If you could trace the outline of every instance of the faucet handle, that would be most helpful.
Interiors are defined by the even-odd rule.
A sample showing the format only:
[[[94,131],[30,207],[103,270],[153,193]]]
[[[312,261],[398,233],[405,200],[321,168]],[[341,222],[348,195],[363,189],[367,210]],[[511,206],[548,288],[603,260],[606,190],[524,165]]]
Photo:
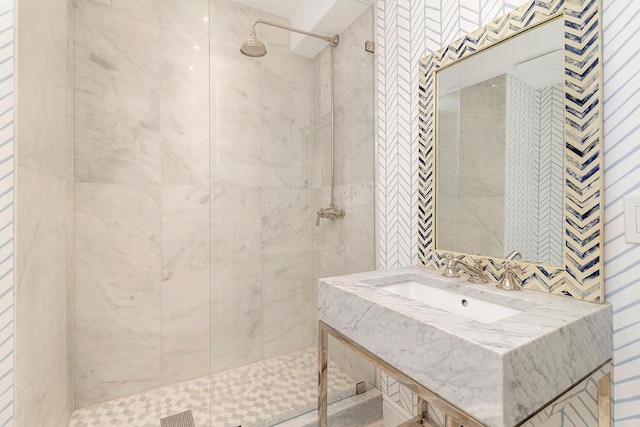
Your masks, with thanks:
[[[444,273],[443,271],[442,275],[446,277],[460,277],[456,263],[458,261],[463,259],[463,256],[461,255],[457,257],[450,253],[445,254],[445,265]]]
[[[496,286],[501,289],[510,290],[521,290],[521,282],[513,270],[523,271],[520,265],[515,263],[505,262],[503,265],[504,273],[500,281]]]

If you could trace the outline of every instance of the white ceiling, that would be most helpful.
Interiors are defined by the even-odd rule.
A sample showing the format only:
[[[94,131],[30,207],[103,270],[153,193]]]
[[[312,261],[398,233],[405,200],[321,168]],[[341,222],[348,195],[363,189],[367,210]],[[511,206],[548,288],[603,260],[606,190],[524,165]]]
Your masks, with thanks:
[[[232,0],[238,3],[260,10],[267,13],[282,17],[290,21],[291,26],[303,30],[329,36],[342,33],[346,28],[368,8],[372,6],[375,0]],[[302,56],[312,58],[328,45],[320,40],[291,33],[291,51]]]

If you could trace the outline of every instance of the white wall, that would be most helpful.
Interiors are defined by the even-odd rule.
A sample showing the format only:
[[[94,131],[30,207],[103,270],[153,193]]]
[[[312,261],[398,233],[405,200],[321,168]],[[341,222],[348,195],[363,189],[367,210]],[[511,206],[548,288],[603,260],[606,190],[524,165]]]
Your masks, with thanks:
[[[378,147],[379,191],[380,269],[416,264],[418,183],[417,115],[418,67],[419,59],[483,24],[521,5],[522,1],[494,0],[488,1],[461,0],[378,0],[378,52],[379,142]],[[640,317],[637,313],[640,305],[640,246],[624,244],[623,196],[640,192],[640,146],[636,143],[640,134],[640,98],[637,87],[629,84],[633,77],[638,78],[640,66],[640,34],[634,24],[640,11],[640,5],[635,2],[618,2],[603,0],[605,125],[605,245],[604,250],[606,299],[614,305],[614,383],[616,427],[632,427],[640,421]],[[410,407],[411,397],[404,395],[396,388],[392,390]]]

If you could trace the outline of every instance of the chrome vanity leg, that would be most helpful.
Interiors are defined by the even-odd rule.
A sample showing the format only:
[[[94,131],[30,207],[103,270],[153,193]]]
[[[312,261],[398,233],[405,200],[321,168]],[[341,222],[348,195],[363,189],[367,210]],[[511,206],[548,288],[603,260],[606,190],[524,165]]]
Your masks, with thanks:
[[[609,372],[598,381],[598,409],[599,427],[611,427],[611,373]]]
[[[327,331],[322,324],[319,324],[318,331],[318,423],[319,427],[327,427],[327,407],[328,403],[327,399],[328,377],[327,379],[328,355],[328,335]]]
[[[449,415],[445,414],[445,427],[462,427],[462,424],[461,424],[454,418]]]

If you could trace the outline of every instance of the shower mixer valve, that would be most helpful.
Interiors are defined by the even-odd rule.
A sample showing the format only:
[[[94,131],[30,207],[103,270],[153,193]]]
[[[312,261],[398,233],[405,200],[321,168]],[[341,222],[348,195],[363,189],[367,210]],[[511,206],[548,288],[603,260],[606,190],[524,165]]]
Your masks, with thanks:
[[[316,226],[319,226],[321,218],[325,218],[334,221],[339,218],[343,218],[345,215],[345,211],[342,209],[337,209],[332,202],[328,208],[322,208],[317,211]]]

